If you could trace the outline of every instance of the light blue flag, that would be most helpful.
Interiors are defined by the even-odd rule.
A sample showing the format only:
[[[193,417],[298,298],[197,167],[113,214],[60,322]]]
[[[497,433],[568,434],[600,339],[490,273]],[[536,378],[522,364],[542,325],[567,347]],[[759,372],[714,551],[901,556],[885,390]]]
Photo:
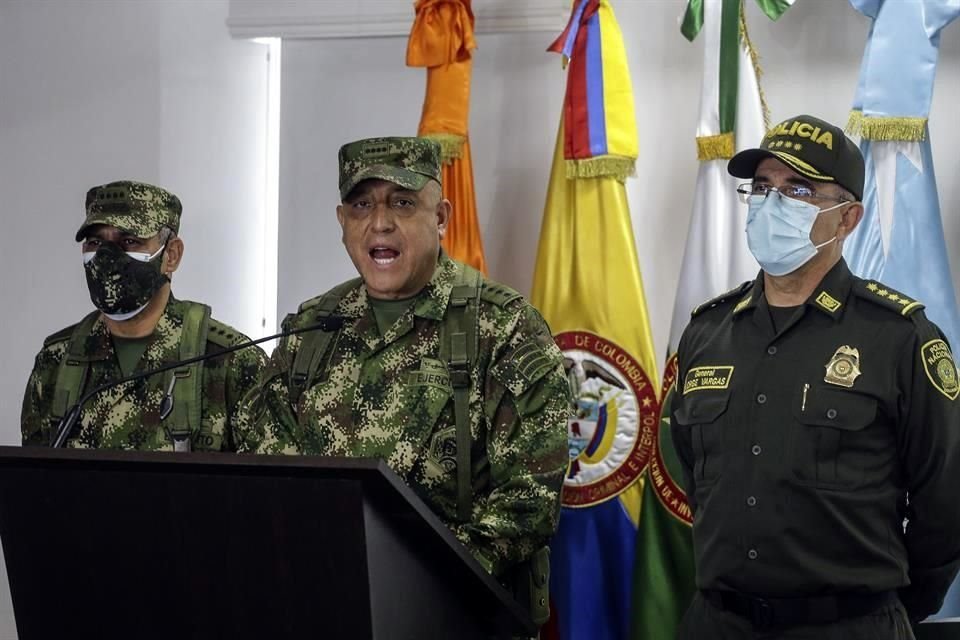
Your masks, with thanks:
[[[927,124],[934,83],[941,29],[960,15],[960,0],[849,0],[854,8],[873,20],[861,68],[849,131],[861,134],[861,147],[866,165],[863,220],[845,244],[844,253],[852,271],[863,278],[875,279],[924,303],[927,316],[941,328],[955,352],[960,348],[960,318],[945,244]],[[952,587],[937,618],[960,616],[960,581]]]
[[[864,193],[865,215],[858,228],[845,243],[844,253],[852,271],[861,277],[875,279],[922,302],[927,316],[941,328],[955,352],[960,348],[960,325],[958,321],[957,304],[947,256],[929,140],[918,141],[874,141],[863,139],[861,145],[866,165],[866,183]]]

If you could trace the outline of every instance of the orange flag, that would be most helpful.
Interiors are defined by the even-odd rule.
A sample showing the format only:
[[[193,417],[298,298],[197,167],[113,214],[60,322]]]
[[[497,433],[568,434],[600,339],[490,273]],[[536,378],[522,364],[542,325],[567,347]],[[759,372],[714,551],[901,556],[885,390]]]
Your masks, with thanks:
[[[438,141],[441,145],[444,163],[442,173],[444,195],[453,204],[453,215],[442,243],[449,255],[476,268],[485,274],[487,272],[477,214],[472,164],[467,130],[472,66],[472,50],[476,48],[473,31],[474,21],[470,0],[418,0],[415,6],[416,16],[408,43],[406,62],[409,67],[427,67],[427,87],[418,134]]]

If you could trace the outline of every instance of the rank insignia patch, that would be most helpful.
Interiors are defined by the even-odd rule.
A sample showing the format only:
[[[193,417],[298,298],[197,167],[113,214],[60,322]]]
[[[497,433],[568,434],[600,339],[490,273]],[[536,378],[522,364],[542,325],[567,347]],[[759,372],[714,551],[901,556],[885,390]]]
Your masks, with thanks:
[[[859,349],[845,345],[838,348],[832,357],[826,365],[826,374],[824,380],[828,383],[849,388],[853,386],[856,379],[861,373],[859,366]]]
[[[960,392],[960,384],[958,380],[957,369],[949,347],[941,338],[925,343],[921,349],[921,355],[927,377],[936,389],[951,400],[955,400]]]
[[[831,296],[826,291],[822,291],[815,300],[816,304],[817,304],[828,312],[833,313],[838,310],[842,303]]]
[[[747,307],[751,303],[752,299],[752,293],[741,300],[735,307],[733,312],[734,314],[738,313]]]

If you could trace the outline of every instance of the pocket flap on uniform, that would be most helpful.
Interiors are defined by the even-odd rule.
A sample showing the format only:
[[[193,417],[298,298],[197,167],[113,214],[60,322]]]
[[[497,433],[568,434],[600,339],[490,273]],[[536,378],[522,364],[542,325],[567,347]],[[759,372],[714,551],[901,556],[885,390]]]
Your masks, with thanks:
[[[726,411],[729,398],[729,394],[716,395],[700,392],[683,398],[682,403],[674,414],[674,418],[677,423],[684,425],[700,424],[714,422]]]
[[[869,396],[841,390],[822,387],[812,389],[807,398],[805,405],[801,405],[800,410],[795,412],[797,418],[800,422],[809,426],[828,427],[848,431],[860,430],[874,422],[877,410],[877,400]]]

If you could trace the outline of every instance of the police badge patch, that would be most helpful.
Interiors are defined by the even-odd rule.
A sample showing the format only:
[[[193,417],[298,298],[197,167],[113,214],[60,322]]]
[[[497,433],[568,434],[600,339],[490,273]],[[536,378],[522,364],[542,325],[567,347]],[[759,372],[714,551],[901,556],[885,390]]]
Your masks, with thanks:
[[[859,366],[860,358],[858,349],[847,345],[843,345],[837,349],[832,357],[826,365],[826,374],[824,380],[828,383],[849,388],[853,386],[856,379],[861,373]]]
[[[943,339],[937,339],[925,343],[921,348],[921,355],[927,377],[936,389],[951,400],[955,400],[960,392],[960,384],[958,380],[957,369],[950,348]]]

